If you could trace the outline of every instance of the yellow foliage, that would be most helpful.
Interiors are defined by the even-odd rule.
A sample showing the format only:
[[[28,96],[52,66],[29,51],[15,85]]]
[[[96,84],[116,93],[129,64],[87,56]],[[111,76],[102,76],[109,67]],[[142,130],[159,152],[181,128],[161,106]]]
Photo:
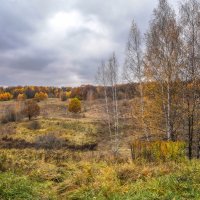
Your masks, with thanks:
[[[7,101],[12,99],[14,97],[8,92],[4,92],[6,93],[1,93],[0,96],[0,101]]]
[[[34,98],[38,101],[46,100],[48,98],[48,94],[43,92],[40,92],[36,93]]]
[[[71,95],[71,91],[70,91],[66,92],[67,99],[68,97],[69,99]]]
[[[99,172],[95,178],[95,183],[94,181],[93,187],[98,190],[99,189],[100,189],[106,194],[117,192],[120,190],[120,182],[118,178],[117,179],[117,174],[113,166],[105,166],[107,167],[100,168]]]
[[[131,147],[131,151],[133,160],[134,159],[142,159],[150,161],[161,161],[176,160],[183,159],[185,156],[185,143],[180,141],[175,142],[169,141],[156,141],[152,142],[142,141],[135,141],[130,145]]]
[[[19,94],[17,98],[17,100],[22,101],[26,99],[27,98],[25,94]]]
[[[68,109],[68,110],[73,113],[77,113],[81,112],[81,103],[79,99],[78,98],[74,98],[72,99],[71,100],[69,104]]]

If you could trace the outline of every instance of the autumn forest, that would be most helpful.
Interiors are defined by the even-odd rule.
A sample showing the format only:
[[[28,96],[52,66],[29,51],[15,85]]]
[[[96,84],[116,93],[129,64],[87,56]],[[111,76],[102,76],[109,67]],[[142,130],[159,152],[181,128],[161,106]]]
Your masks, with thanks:
[[[98,199],[129,200],[158,199],[163,200],[174,199],[188,199],[200,200],[200,194],[200,2],[196,0],[179,1],[177,10],[166,0],[159,0],[152,14],[146,31],[140,30],[140,24],[133,18],[130,28],[122,63],[114,48],[108,58],[96,64],[98,68],[94,78],[96,83],[80,85],[76,87],[32,86],[18,86],[0,87],[0,199],[5,200],[46,199]]]

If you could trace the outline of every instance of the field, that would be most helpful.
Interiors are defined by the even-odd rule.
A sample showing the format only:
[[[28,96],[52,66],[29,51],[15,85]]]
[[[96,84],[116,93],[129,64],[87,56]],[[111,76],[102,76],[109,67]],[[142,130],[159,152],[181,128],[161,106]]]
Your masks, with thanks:
[[[99,99],[91,102],[82,102],[82,113],[78,114],[72,114],[67,111],[66,104],[58,99],[49,99],[39,103],[41,110],[40,116],[31,120],[25,119],[18,122],[12,122],[0,125],[0,199],[5,200],[28,200],[48,200],[83,199],[87,200],[92,199],[112,199],[119,200],[124,199],[143,200],[156,199],[167,200],[171,199],[178,200],[200,199],[200,160],[194,160],[190,161],[184,156],[177,157],[165,161],[161,160],[148,161],[144,159],[132,160],[129,146],[129,142],[135,138],[137,133],[132,131],[132,127],[126,112],[126,105],[122,106],[125,113],[121,120],[124,120],[121,129],[120,146],[118,155],[114,155],[111,150],[111,143],[109,139],[108,134],[105,130],[105,125],[102,110],[102,103]],[[1,111],[7,104],[18,104],[14,101],[8,102],[0,102]]]

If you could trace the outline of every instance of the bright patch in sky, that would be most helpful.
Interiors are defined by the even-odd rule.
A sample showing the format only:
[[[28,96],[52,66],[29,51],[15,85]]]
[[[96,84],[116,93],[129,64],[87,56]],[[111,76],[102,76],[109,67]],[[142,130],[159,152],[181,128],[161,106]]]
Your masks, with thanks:
[[[158,0],[140,0],[111,0],[107,1],[97,0],[14,0],[10,1],[6,0],[2,0],[0,8],[0,74],[3,74],[0,80],[0,85],[54,85],[58,86],[71,85],[91,84],[95,83],[95,75],[98,67],[102,60],[107,60],[115,50],[121,68],[123,65],[125,50],[129,31],[132,19],[134,18],[143,32],[148,28],[148,23],[151,18],[153,9],[156,7]],[[176,4],[177,0],[173,1],[169,0],[171,3]]]
[[[77,11],[72,11],[68,12],[60,12],[56,13],[53,17],[48,20],[48,25],[52,33],[53,32],[61,33],[66,33],[77,32],[83,29],[99,34],[106,35],[107,29],[104,25],[100,23],[96,17],[91,15],[87,16],[84,16]]]

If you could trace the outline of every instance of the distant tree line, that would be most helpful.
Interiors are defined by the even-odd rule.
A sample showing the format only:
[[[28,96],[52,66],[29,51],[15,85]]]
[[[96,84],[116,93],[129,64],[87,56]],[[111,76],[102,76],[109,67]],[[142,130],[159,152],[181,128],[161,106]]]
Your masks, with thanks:
[[[30,86],[5,87],[7,88],[0,87],[0,101],[5,101],[13,99],[20,100],[27,99],[31,99],[35,98],[37,100],[43,100],[47,98],[62,98],[60,99],[64,101],[70,98],[77,98],[81,100],[94,99],[92,100],[104,98],[104,90],[102,86],[86,85],[81,85],[83,86],[75,87],[64,87],[60,88],[56,87]],[[118,95],[120,99],[128,98],[128,99],[132,98],[137,95],[138,95],[136,88],[138,84],[136,83],[129,83],[125,84],[121,84],[117,85],[118,91]],[[112,88],[108,86],[108,96],[112,97]]]

